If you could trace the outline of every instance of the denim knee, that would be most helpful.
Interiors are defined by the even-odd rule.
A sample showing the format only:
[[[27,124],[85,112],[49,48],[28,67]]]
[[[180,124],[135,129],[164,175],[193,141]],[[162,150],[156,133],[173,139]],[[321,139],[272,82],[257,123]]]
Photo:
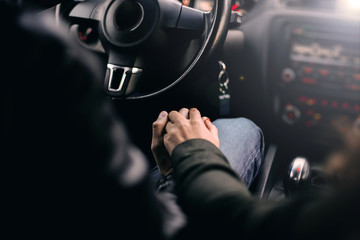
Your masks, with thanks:
[[[226,119],[219,119],[214,121],[214,125],[218,128],[220,141],[220,150],[224,153],[233,169],[245,183],[248,187],[250,185],[256,176],[262,164],[264,155],[264,139],[262,131],[255,123],[248,119],[244,118],[230,118]]]

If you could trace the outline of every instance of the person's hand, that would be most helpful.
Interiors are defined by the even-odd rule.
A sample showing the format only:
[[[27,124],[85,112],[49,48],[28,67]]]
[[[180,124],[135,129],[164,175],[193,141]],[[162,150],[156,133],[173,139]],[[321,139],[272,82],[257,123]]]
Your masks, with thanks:
[[[208,118],[202,118],[200,112],[195,108],[189,109],[191,110],[183,109],[178,112],[173,110],[168,116],[169,120],[165,127],[166,132],[163,138],[164,140],[164,144],[169,154],[171,155],[175,147],[180,144],[188,140],[193,139],[204,139],[209,141],[219,148],[219,144],[220,145],[217,128],[212,124]]]
[[[170,173],[172,172],[171,162],[170,160],[170,156],[164,145],[163,137],[165,131],[165,127],[168,121],[168,114],[166,111],[162,111],[159,115],[156,121],[153,123],[152,128],[152,135],[151,150],[153,154],[154,158],[159,169],[160,174],[166,176]]]

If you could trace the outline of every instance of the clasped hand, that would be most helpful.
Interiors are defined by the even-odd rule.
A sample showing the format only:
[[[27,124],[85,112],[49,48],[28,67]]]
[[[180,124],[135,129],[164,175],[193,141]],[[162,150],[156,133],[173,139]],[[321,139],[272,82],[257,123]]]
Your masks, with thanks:
[[[180,111],[172,111],[169,113],[162,111],[159,115],[157,119],[153,124],[152,129],[152,138],[151,149],[161,174],[165,176],[172,172],[171,161],[170,157],[176,146],[190,139],[204,139],[209,141],[219,148],[219,144],[218,130],[207,117],[202,117],[199,111],[195,108],[188,109],[183,107]]]

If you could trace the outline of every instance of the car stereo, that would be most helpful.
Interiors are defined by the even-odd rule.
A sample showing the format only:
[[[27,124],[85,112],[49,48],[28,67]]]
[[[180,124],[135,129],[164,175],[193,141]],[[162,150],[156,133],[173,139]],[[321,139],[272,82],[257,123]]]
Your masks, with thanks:
[[[275,65],[271,65],[270,74],[273,74],[272,79],[276,81],[273,92],[275,109],[278,120],[285,125],[301,131],[308,130],[314,133],[327,133],[330,128],[344,133],[346,127],[354,124],[360,126],[360,38],[359,31],[350,32],[333,29],[327,29],[311,24],[288,24],[285,30],[285,40],[282,44],[283,52]]]
[[[289,59],[296,75],[302,84],[314,85],[323,88],[327,88],[341,90],[360,91],[360,52],[359,41],[353,40],[359,40],[359,36],[348,36],[332,34],[324,32],[316,31],[308,26],[294,28],[292,31],[289,50]],[[283,77],[283,81],[296,80],[287,77],[287,72],[285,69]]]

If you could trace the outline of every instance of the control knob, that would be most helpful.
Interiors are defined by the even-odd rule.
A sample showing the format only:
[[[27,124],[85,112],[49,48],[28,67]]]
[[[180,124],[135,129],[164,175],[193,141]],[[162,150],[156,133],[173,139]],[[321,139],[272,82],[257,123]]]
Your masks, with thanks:
[[[282,120],[289,125],[293,125],[294,124],[300,119],[301,115],[301,111],[295,106],[291,104],[287,104],[285,107],[285,108],[282,115]]]
[[[282,72],[281,76],[282,80],[286,83],[290,83],[290,82],[294,81],[296,76],[294,71],[290,68],[285,68]]]

